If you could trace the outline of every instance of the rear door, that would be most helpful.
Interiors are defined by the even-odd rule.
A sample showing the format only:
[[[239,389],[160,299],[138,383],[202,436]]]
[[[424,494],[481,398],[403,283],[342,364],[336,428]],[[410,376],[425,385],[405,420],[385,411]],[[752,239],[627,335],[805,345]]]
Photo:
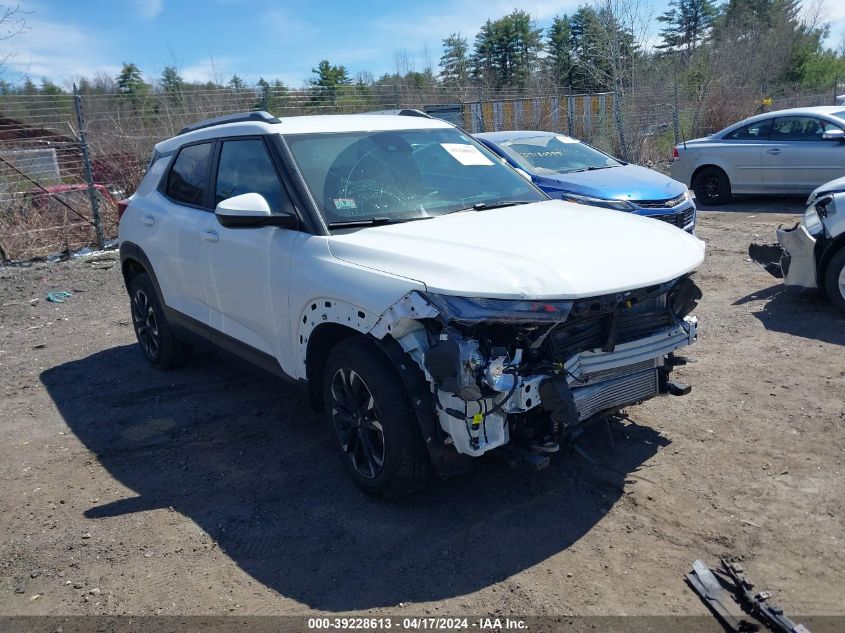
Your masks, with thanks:
[[[151,262],[163,293],[166,305],[203,323],[208,321],[208,309],[198,270],[197,259],[199,248],[198,226],[201,220],[209,216],[208,201],[211,162],[214,144],[207,141],[183,146],[170,163],[151,204],[146,204],[147,197],[139,196],[139,226],[137,230],[142,236],[141,245]]]
[[[831,180],[842,176],[845,171],[845,145],[839,141],[823,140],[824,131],[842,128],[832,123],[814,116],[786,116],[776,118],[773,123],[769,141],[763,155],[763,173],[767,189],[786,192],[807,192]]]
[[[202,236],[201,256],[203,283],[211,308],[211,325],[222,333],[278,359],[280,346],[285,344],[288,331],[288,284],[291,253],[299,231],[275,227],[225,228],[209,213],[199,228]],[[247,193],[259,193],[266,199],[272,211],[294,213],[294,209],[269,149],[262,136],[221,139],[214,168],[214,204],[231,197]]]

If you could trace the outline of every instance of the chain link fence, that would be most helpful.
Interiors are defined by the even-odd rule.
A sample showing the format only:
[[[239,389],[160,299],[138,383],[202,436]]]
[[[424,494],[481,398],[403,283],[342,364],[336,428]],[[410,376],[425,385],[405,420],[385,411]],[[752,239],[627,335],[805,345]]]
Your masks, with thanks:
[[[576,95],[565,89],[490,90],[473,86],[350,85],[331,89],[290,89],[268,86],[239,90],[226,88],[190,89],[171,93],[119,94],[0,95],[0,257],[2,261],[31,259],[61,252],[70,253],[85,246],[104,246],[117,235],[117,201],[133,192],[142,177],[154,144],[177,133],[182,127],[201,119],[260,108],[280,117],[314,114],[345,114],[405,108],[420,109],[473,132],[524,129],[557,131],[568,134],[624,159],[660,169],[668,164],[673,144],[716,131],[737,120],[765,110],[834,103],[835,90],[818,95],[780,89],[778,99],[764,99],[762,89],[676,86],[670,91]]]

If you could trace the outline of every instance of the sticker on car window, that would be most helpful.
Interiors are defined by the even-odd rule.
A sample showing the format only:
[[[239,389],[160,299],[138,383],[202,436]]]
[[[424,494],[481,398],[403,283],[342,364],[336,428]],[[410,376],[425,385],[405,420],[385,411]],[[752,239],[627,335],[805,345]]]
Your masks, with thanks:
[[[440,143],[441,147],[449,153],[454,158],[464,165],[475,165],[492,166],[494,163],[487,158],[476,146],[468,144],[452,143]]]
[[[577,144],[579,141],[570,137],[565,136],[561,135],[556,135],[555,138],[562,143],[564,143]]]
[[[356,209],[357,207],[355,200],[351,198],[334,198],[333,202],[337,210],[347,210]]]

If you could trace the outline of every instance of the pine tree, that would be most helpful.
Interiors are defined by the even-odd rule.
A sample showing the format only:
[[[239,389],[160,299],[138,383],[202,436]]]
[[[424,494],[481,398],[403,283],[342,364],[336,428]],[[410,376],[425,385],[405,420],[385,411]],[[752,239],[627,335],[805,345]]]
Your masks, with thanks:
[[[459,86],[467,84],[469,79],[470,61],[468,57],[468,40],[459,33],[453,33],[443,40],[443,45],[444,51],[441,57],[440,62],[441,71],[440,76],[444,85],[453,86]]]
[[[670,0],[668,10],[656,19],[667,26],[658,33],[663,42],[655,47],[670,52],[683,52],[688,58],[704,40],[709,36],[717,13],[717,9],[711,0]]]
[[[309,80],[312,87],[312,101],[319,103],[329,103],[334,104],[337,98],[338,92],[340,87],[352,83],[347,70],[344,66],[333,65],[327,60],[323,60],[311,71],[318,76]]]
[[[116,80],[116,85],[119,93],[127,95],[138,95],[147,91],[149,87],[143,80],[141,71],[135,63],[124,63],[122,69]]]
[[[256,84],[260,92],[260,97],[258,102],[254,106],[255,109],[263,110],[267,111],[269,109],[270,95],[270,84],[261,76]]]
[[[496,87],[512,86],[524,87],[538,65],[539,55],[543,51],[542,29],[536,27],[528,13],[521,10],[515,10],[511,13],[494,21],[488,20],[481,28],[475,39],[475,48],[472,59],[473,75],[493,81]]]
[[[246,84],[242,78],[238,75],[234,74],[228,83],[228,86],[233,92],[238,93],[244,91],[246,88]]]
[[[162,72],[160,80],[160,85],[163,92],[176,94],[181,92],[184,87],[184,80],[178,72],[176,68],[172,66],[166,66]]]
[[[553,81],[559,85],[572,85],[573,61],[574,63],[573,52],[572,31],[569,18],[565,15],[561,17],[555,17],[547,33],[548,42],[546,46],[548,53],[546,60],[548,72]]]

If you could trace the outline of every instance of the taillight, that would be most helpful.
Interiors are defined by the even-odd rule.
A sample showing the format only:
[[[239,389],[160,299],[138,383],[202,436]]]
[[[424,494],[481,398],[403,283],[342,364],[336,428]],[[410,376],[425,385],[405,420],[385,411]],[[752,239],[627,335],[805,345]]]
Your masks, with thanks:
[[[679,160],[679,153],[677,147],[673,147],[673,152],[672,159],[675,160]]]
[[[125,199],[117,202],[118,223],[129,205],[129,199]]]

